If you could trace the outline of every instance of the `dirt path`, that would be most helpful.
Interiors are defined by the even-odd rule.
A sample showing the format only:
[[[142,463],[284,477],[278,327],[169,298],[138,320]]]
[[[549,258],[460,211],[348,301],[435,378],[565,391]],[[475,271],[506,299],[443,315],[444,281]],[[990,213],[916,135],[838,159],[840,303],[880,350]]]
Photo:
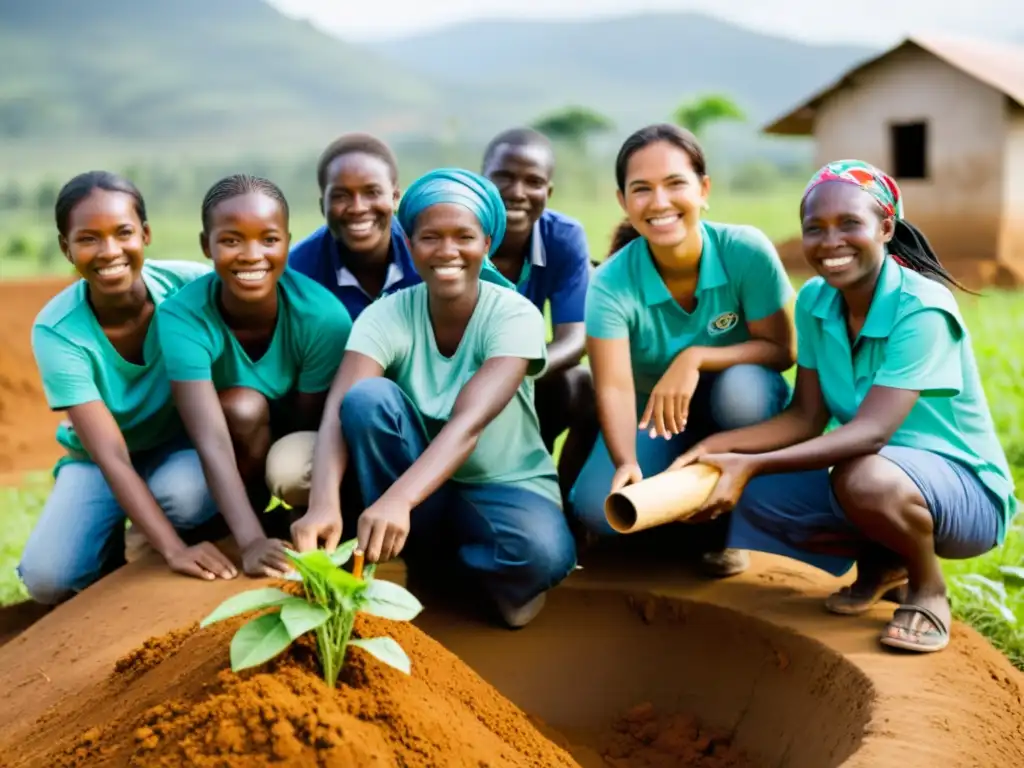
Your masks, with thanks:
[[[583,679],[611,680],[609,690],[626,690],[639,678],[621,660],[631,655],[645,657],[647,681],[663,670],[666,701],[693,695],[693,690],[743,689],[748,664],[736,648],[766,648],[763,637],[774,636],[779,675],[800,667],[807,680],[774,682],[760,693],[753,681],[747,694],[767,713],[756,728],[793,728],[793,743],[772,764],[808,765],[792,758],[802,740],[840,720],[866,723],[859,744],[843,766],[1024,766],[1024,677],[970,628],[956,623],[951,647],[943,653],[915,658],[882,651],[875,640],[890,605],[858,618],[833,617],[822,611],[822,600],[837,584],[814,570],[776,558],[757,556],[749,574],[722,582],[695,581],[677,568],[648,561],[637,564],[589,563],[552,596],[548,609],[527,629],[513,634],[439,611],[426,611],[421,625],[517,702],[541,701],[556,715],[594,707],[604,694],[590,692],[573,700],[558,698],[567,691],[587,691]],[[90,717],[90,700],[108,677],[116,660],[151,637],[195,622],[230,593],[253,586],[252,581],[205,583],[173,576],[149,556],[119,571],[41,619],[34,610],[15,609],[0,613],[0,634],[13,638],[0,649],[0,764],[33,765],[32,751],[75,738]],[[0,473],[47,468],[57,455],[52,432],[58,420],[46,407],[33,366],[28,334],[34,315],[63,282],[0,283]],[[643,628],[658,624],[655,596],[668,600],[674,620],[685,623],[686,605],[722,607],[716,615],[691,613],[689,633],[656,638]],[[623,590],[642,597],[638,616],[616,613]],[[550,682],[574,663],[585,664],[567,684],[555,690]],[[19,635],[4,623],[39,619]],[[701,707],[720,707],[723,718],[731,709],[711,697]],[[836,750],[850,738],[836,735]],[[611,636],[618,646],[602,644]]]

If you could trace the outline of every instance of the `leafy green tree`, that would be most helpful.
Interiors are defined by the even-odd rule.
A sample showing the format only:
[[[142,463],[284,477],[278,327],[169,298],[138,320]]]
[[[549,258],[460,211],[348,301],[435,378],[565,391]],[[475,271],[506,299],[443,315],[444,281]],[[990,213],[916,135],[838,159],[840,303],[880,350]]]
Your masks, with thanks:
[[[538,119],[533,123],[533,128],[555,141],[563,142],[585,152],[588,140],[593,136],[610,131],[614,126],[611,120],[597,112],[580,106],[569,106]]]
[[[689,130],[699,138],[703,136],[709,126],[715,123],[724,121],[745,122],[747,117],[744,111],[730,98],[721,94],[705,94],[683,103],[674,112],[673,119],[676,124]]]

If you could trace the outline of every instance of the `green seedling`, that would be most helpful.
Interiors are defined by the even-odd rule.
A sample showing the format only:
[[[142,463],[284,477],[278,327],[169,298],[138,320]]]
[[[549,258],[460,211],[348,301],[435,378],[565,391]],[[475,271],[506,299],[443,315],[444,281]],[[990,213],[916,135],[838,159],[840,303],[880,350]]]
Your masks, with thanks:
[[[300,554],[290,550],[285,551],[297,570],[289,578],[303,583],[305,598],[294,596],[276,588],[262,588],[238,594],[226,600],[200,623],[201,627],[245,613],[274,609],[251,620],[236,631],[231,642],[231,668],[235,672],[262,664],[281,653],[296,639],[307,632],[315,631],[319,658],[327,685],[335,687],[349,645],[359,647],[383,662],[409,675],[411,667],[410,660],[399,644],[390,637],[351,639],[355,615],[359,612],[397,621],[410,621],[420,613],[423,605],[410,593],[396,583],[374,580],[374,565],[366,565],[360,579],[342,568],[353,555],[357,542],[353,539],[341,545],[331,554],[318,550]]]

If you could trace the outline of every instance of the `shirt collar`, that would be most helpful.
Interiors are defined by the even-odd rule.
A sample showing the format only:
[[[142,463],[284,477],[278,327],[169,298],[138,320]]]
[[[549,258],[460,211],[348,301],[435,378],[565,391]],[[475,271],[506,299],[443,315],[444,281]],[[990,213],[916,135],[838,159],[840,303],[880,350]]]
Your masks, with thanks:
[[[530,263],[534,266],[543,268],[546,267],[546,250],[541,231],[541,221],[539,218],[533,226],[532,230],[530,246]]]
[[[641,272],[640,289],[645,305],[650,306],[674,300],[657,269],[645,238],[639,237],[630,243],[629,248],[637,250],[634,258],[639,259]],[[699,294],[726,285],[728,281],[715,240],[704,223],[701,221],[702,247],[696,293]]]
[[[405,271],[402,265],[405,246],[404,239],[406,235],[394,218],[391,227],[391,239],[389,247],[389,263],[382,294],[405,279]],[[345,256],[347,251],[341,243],[335,240],[328,231],[328,236],[333,244],[336,257],[336,279],[339,287],[355,287],[368,296],[352,273],[345,264]]]
[[[879,274],[871,304],[860,336],[875,338],[887,338],[891,333],[897,318],[903,283],[902,269],[890,256],[886,255]],[[819,319],[845,321],[843,314],[843,304],[840,292],[826,283],[820,292],[812,309],[812,314]]]

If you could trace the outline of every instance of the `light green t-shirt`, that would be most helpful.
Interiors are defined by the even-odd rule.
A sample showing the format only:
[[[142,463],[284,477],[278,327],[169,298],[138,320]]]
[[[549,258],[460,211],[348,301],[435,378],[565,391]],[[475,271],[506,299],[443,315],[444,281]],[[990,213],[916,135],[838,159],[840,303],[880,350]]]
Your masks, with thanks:
[[[438,351],[429,314],[427,286],[421,283],[379,300],[362,312],[354,324],[347,349],[366,355],[381,365],[386,377],[394,381],[410,399],[419,414],[429,440],[435,437],[450,417],[458,394],[486,360],[495,357],[519,357],[530,361],[527,375],[510,402],[481,433],[477,446],[452,479],[469,484],[518,484],[561,505],[555,465],[543,442],[534,403],[534,379],[547,364],[546,329],[543,317],[533,304],[513,290],[480,281],[478,302],[456,353],[448,359]]]
[[[871,387],[878,386],[919,391],[921,395],[889,444],[925,450],[955,460],[971,469],[1002,505],[998,542],[1004,541],[1007,523],[1017,510],[1012,477],[1003,449],[998,441],[974,357],[970,336],[954,298],[946,287],[886,258],[865,323],[851,351],[841,295],[818,276],[801,287],[796,306],[799,366],[817,371],[826,406],[835,420],[842,425],[852,420]]]
[[[158,333],[170,381],[212,381],[218,391],[234,387],[252,388],[274,402],[294,390],[301,393],[318,393],[328,390],[340,364],[352,324],[346,309],[328,290],[311,279],[288,268],[281,275],[278,284],[278,318],[269,347],[257,361],[251,359],[225,322],[218,306],[217,296],[222,284],[215,272],[201,278],[160,307],[157,318]]]
[[[773,244],[759,229],[746,226],[702,222],[703,242],[696,293],[697,305],[691,314],[676,303],[657,270],[645,238],[636,238],[610,257],[593,275],[586,301],[585,320],[587,336],[603,339],[628,339],[637,395],[648,395],[678,354],[691,346],[730,346],[750,340],[747,323],[764,319],[784,308],[795,293]]]
[[[52,410],[63,410],[99,399],[107,406],[121,430],[130,453],[152,449],[183,433],[181,423],[173,404],[157,334],[152,320],[143,344],[144,362],[140,365],[126,361],[108,340],[88,302],[86,280],[80,280],[60,291],[37,315],[32,330],[32,347],[48,404]],[[151,260],[143,263],[142,278],[154,303],[158,307],[189,283],[211,271],[208,265],[198,262]],[[57,431],[57,439],[72,459],[90,460],[80,440],[70,424],[62,424]]]

